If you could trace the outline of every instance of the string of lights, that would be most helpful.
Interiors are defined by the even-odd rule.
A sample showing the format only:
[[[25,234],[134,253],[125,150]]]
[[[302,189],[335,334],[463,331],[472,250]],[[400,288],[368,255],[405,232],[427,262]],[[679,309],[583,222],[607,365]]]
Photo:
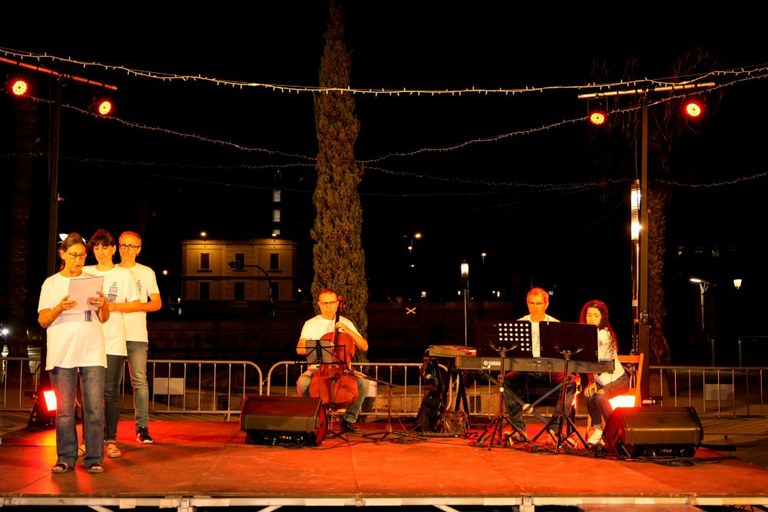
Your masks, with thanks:
[[[729,77],[741,80],[764,78],[768,75],[768,65],[761,65],[709,71],[696,75],[690,75],[689,79],[682,82],[672,80],[668,78],[643,79],[596,84],[537,86],[528,86],[517,88],[484,88],[474,87],[459,89],[422,89],[350,88],[308,86],[238,81],[200,75],[188,75],[135,69],[120,65],[113,65],[92,61],[85,61],[41,53],[5,48],[0,48],[0,54],[22,60],[27,59],[40,62],[49,61],[74,65],[84,68],[98,68],[111,72],[121,72],[129,76],[172,82],[212,83],[218,86],[227,86],[238,89],[259,88],[284,93],[323,93],[340,92],[361,95],[386,96],[438,96],[449,95],[453,96],[472,95],[513,95],[553,91],[595,89],[606,90],[618,87],[625,89],[634,87],[639,91],[649,87],[677,87],[709,79]]]

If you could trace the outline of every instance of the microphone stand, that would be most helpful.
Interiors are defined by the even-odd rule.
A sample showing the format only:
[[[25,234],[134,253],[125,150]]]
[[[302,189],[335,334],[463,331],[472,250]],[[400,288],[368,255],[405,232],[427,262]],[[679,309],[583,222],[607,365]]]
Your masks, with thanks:
[[[382,431],[363,434],[363,437],[368,438],[373,438],[376,436],[381,436],[374,442],[378,444],[391,436],[396,436],[420,440],[426,439],[420,435],[407,432],[395,432],[392,427],[392,409],[393,393],[392,391],[393,385],[388,382],[376,379],[368,379],[383,384],[387,387],[388,397],[388,409],[386,430]]]

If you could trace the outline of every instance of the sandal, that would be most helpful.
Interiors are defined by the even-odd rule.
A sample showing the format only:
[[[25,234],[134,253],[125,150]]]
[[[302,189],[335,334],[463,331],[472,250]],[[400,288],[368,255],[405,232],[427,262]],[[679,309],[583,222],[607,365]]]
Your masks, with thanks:
[[[51,472],[54,474],[62,474],[67,472],[71,469],[69,465],[66,463],[57,463],[51,468]]]
[[[122,455],[121,451],[117,446],[115,441],[107,441],[105,444],[105,448],[106,454],[108,458],[118,458]]]
[[[77,456],[80,457],[84,457],[86,453],[86,446],[84,442],[79,444],[78,449]]]
[[[93,464],[92,464],[88,467],[87,472],[93,474],[100,474],[104,472],[104,468],[101,464],[95,463]]]

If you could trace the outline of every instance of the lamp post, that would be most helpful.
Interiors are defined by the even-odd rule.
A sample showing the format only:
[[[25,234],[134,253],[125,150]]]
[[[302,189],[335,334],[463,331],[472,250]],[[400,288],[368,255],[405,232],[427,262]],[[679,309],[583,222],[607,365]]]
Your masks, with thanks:
[[[276,316],[276,312],[274,303],[274,299],[272,291],[272,282],[270,276],[265,269],[258,265],[252,264],[245,264],[240,261],[228,261],[228,266],[234,270],[241,271],[246,267],[256,268],[262,272],[267,279],[268,289],[268,297],[269,305],[268,316],[270,320],[274,320]]]
[[[737,334],[738,361],[740,367],[743,366],[742,349],[742,341],[740,335],[741,334]],[[742,278],[733,278],[733,284],[737,294],[737,307],[740,306],[740,300],[738,297],[738,293],[742,285]]]
[[[705,294],[711,283],[701,278],[691,277],[689,282],[699,285],[700,295],[700,307],[701,325],[702,335],[706,342],[707,336],[705,317]],[[711,346],[711,365],[715,366],[715,343],[714,338],[710,340]]]
[[[469,264],[465,259],[461,264],[460,269],[463,288],[463,301],[464,323],[464,345],[468,347],[468,317],[469,295]]]

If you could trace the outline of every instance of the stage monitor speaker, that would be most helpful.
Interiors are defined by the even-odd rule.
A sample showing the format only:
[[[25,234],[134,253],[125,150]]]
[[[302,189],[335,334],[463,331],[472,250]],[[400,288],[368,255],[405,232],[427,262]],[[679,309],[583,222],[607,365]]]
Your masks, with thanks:
[[[327,429],[327,421],[325,411],[320,398],[298,397],[287,397],[246,395],[241,410],[241,430],[246,432],[246,443],[250,444],[291,445],[295,446],[308,445],[320,445],[324,440]]]
[[[614,410],[603,432],[603,440],[608,451],[617,455],[634,458],[643,457],[693,457],[702,440],[703,428],[695,410],[691,407],[677,408],[619,408]]]

